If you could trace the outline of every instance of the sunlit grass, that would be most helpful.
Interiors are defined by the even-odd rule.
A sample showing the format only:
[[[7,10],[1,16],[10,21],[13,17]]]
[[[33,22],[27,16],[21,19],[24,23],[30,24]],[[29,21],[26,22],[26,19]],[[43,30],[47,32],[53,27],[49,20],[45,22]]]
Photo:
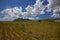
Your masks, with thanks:
[[[7,39],[12,40],[60,40],[60,23],[58,22],[54,22],[54,20],[44,20],[40,21],[25,21],[27,22],[24,21],[20,22],[22,21],[18,22],[0,22],[0,33],[1,31],[0,36],[0,40],[9,40]]]

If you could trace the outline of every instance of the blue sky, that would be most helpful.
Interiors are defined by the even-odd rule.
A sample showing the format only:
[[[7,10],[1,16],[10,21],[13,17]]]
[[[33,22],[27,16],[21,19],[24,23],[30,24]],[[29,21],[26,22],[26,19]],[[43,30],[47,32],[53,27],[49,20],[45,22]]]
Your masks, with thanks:
[[[19,7],[20,5],[23,9],[23,11],[25,11],[24,8],[28,6],[26,5],[33,5],[34,4],[36,0],[0,0],[0,10],[3,10],[5,8],[18,6]]]
[[[30,10],[31,11],[32,10],[33,12],[32,13],[34,12],[34,9],[37,9],[39,11],[39,9],[41,9],[40,7],[39,9],[35,8],[37,3],[37,7],[38,7],[38,2],[36,2],[37,0],[0,0],[0,18],[3,18],[5,14],[6,14],[7,12],[5,13],[5,11],[3,12],[3,15],[1,14],[1,11],[6,10],[6,9],[9,9],[9,10],[14,8],[14,9],[16,8],[20,10],[19,7],[22,7],[22,12],[23,12],[22,15],[25,12],[26,13],[27,10],[27,13],[29,13],[28,10]],[[37,10],[35,14],[37,13],[38,15],[34,16],[34,19],[35,17],[38,17],[39,19],[51,18],[52,12],[51,11],[50,12],[46,12],[47,9],[44,10],[44,14],[43,15],[41,15],[41,12],[39,12],[37,13]],[[40,0],[44,2],[42,4],[43,6],[42,6],[43,7],[42,10],[43,10],[44,6],[45,6],[50,3],[49,2],[52,2],[50,1],[48,2],[48,0]],[[39,6],[42,3],[40,2]],[[53,16],[57,14],[54,14]],[[29,5],[30,7],[28,8]],[[38,13],[40,13],[39,15]],[[9,9],[9,8],[11,8]],[[29,8],[31,8],[29,9]],[[8,13],[8,14],[10,14]],[[35,6],[34,6],[35,5]],[[31,10],[30,10],[31,9]],[[10,11],[9,11],[10,12]],[[12,12],[13,13],[13,12]],[[17,13],[18,14],[18,13]],[[29,14],[30,15],[30,14]],[[28,17],[28,16],[27,17]],[[24,18],[25,18],[25,17]]]

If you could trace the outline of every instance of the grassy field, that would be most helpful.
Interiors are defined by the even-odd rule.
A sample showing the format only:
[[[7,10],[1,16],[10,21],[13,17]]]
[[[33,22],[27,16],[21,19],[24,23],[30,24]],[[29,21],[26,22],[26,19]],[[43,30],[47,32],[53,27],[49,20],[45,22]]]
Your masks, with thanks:
[[[56,22],[48,20],[44,20],[46,21],[26,21],[22,22],[24,21],[16,22],[0,22],[0,40],[60,40],[60,22]]]

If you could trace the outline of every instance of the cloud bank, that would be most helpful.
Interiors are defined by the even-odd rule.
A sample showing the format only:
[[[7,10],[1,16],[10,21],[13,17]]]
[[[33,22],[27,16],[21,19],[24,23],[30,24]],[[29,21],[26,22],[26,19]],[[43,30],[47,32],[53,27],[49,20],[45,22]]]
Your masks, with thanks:
[[[49,9],[53,10],[53,14],[52,17],[56,17],[54,18],[59,17],[60,17],[60,0],[48,0],[49,4],[47,5],[48,9]]]
[[[29,19],[34,19],[32,20],[37,19],[39,18],[37,16],[35,19],[35,16],[39,15],[37,14],[42,15],[46,13],[44,12],[45,6],[41,3],[44,3],[40,1],[42,0],[36,0],[36,3],[35,4],[31,6],[29,5],[25,8],[26,10],[26,12],[22,12],[22,7],[17,7],[17,6],[13,8],[8,8],[1,11],[1,15],[2,14],[5,16],[1,19],[4,21],[8,21],[12,20],[16,18],[20,18]]]
[[[60,8],[60,0],[47,0],[49,4],[45,5],[47,6],[43,5],[43,3],[45,0],[44,1],[38,0],[36,0],[35,4],[31,6],[32,5],[29,5],[25,8],[26,12],[22,12],[22,10],[23,10],[21,6],[19,7],[15,6],[17,7],[9,8],[5,9],[0,12],[3,16],[4,14],[4,17],[2,18],[0,18],[0,21],[11,21],[17,18],[32,19],[33,21],[35,19],[36,20],[40,18],[35,16],[39,15],[44,15],[45,14],[45,10],[50,10],[50,11],[53,10],[52,14],[53,13],[51,16],[52,17],[59,17],[60,15],[59,14],[60,10],[59,6]],[[48,9],[46,9],[46,8],[47,8]],[[49,11],[47,11],[47,12],[48,12]]]

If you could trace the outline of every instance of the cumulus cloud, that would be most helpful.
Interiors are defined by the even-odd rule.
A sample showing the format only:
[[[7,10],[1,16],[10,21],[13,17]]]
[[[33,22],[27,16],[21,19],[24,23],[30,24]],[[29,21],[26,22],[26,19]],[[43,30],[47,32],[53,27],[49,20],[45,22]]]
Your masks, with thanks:
[[[0,20],[9,21],[16,18],[22,18],[26,19],[24,18],[33,19],[38,19],[38,17],[34,18],[34,17],[38,15],[42,15],[45,14],[45,10],[44,12],[45,8],[45,7],[42,3],[44,2],[40,0],[36,0],[36,3],[35,4],[31,6],[29,5],[25,8],[26,10],[26,12],[22,12],[22,7],[20,7],[8,8],[1,11],[1,15],[2,14],[5,16]]]
[[[60,7],[60,0],[48,0],[49,4],[48,3],[49,8],[53,9],[58,8]]]
[[[13,8],[9,8],[5,9],[2,11],[1,12],[2,16],[3,14],[4,16],[2,19],[6,21],[10,21],[8,20],[10,19],[14,18],[12,19],[16,18],[20,18],[18,17],[22,16],[22,8],[21,7],[17,8],[19,7],[15,7]]]
[[[54,18],[60,17],[60,0],[47,0],[49,4],[45,5],[43,5],[43,4],[45,0],[44,1],[38,0],[36,0],[35,4],[31,6],[32,5],[29,5],[25,8],[26,12],[22,12],[22,10],[23,10],[21,6],[20,7],[16,6],[17,7],[9,8],[5,9],[0,12],[3,16],[4,15],[1,19],[0,17],[0,21],[11,21],[17,18],[30,19],[34,20],[35,19],[36,20],[40,18],[35,16],[39,15],[44,15],[45,14],[45,10],[46,10],[48,11],[46,12],[51,12],[52,9],[54,11],[51,13],[54,13],[50,16],[52,17],[56,17]],[[48,9],[46,9],[46,8],[47,8]]]
[[[49,11],[50,13],[52,9],[54,11],[51,13],[54,13],[50,16],[55,17],[59,17],[60,15],[59,16],[60,10],[60,0],[47,0],[49,4],[45,5],[43,5],[43,4],[45,0],[44,1],[38,0],[36,0],[35,4],[31,6],[32,5],[29,5],[25,8],[26,12],[22,12],[22,10],[23,10],[21,6],[19,7],[15,6],[17,7],[9,8],[5,9],[0,12],[3,16],[4,14],[4,17],[0,18],[0,21],[3,21],[1,20],[5,21],[9,21],[13,20],[17,18],[30,19],[34,20],[35,19],[36,20],[40,18],[35,16],[40,15],[41,15],[45,14],[45,10],[48,10],[47,13]],[[48,9],[46,9],[46,8],[47,8]]]
[[[59,17],[59,14],[55,13],[52,15],[52,17],[57,18]]]
[[[34,20],[39,20],[39,17],[30,17],[27,19]]]
[[[60,0],[48,0],[49,4],[47,5],[48,9],[53,10],[53,14],[52,17],[59,17],[60,15],[59,16],[60,10]]]
[[[41,15],[46,13],[45,12],[44,9],[45,11],[45,6],[41,3],[44,3],[40,0],[37,0],[35,4],[34,3],[33,7],[29,5],[26,7],[27,12],[31,14],[29,15],[35,16],[39,14]]]
[[[54,11],[53,9],[53,13],[52,17],[56,17],[54,18],[59,17],[60,9],[55,9]]]

